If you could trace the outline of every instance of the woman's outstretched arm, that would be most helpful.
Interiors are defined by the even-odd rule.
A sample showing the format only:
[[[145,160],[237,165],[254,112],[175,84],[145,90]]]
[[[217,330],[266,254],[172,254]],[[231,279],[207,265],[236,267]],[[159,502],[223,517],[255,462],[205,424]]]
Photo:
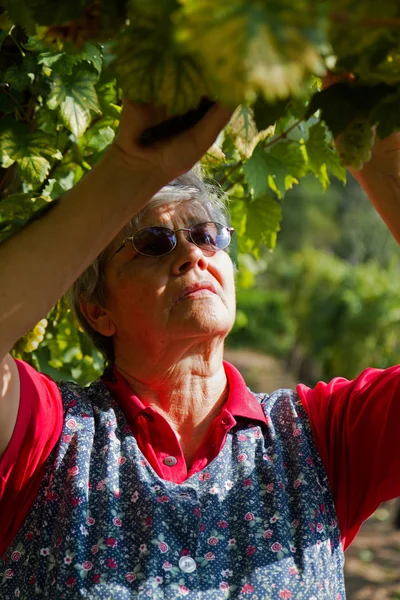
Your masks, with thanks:
[[[17,340],[43,318],[83,271],[112,240],[129,220],[138,213],[161,187],[193,166],[209,148],[230,117],[230,112],[214,104],[203,118],[188,131],[151,147],[141,147],[138,142],[144,130],[166,118],[160,110],[150,106],[139,106],[125,102],[118,136],[95,167],[49,211],[0,246],[0,455],[7,445],[14,425],[18,408],[18,384],[16,371],[7,355]]]
[[[376,139],[371,160],[365,164],[361,171],[352,173],[366,193],[372,203],[388,227],[396,241],[400,244],[400,133],[396,133],[383,140]]]

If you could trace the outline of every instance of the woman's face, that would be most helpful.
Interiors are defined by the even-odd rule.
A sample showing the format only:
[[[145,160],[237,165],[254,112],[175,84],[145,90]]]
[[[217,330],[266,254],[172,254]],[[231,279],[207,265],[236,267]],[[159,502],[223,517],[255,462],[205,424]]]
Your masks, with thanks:
[[[233,266],[230,258],[225,251],[210,252],[203,250],[187,239],[188,232],[177,232],[177,245],[171,253],[160,257],[147,257],[136,253],[130,242],[108,262],[106,269],[106,307],[112,326],[116,356],[133,345],[137,349],[166,349],[186,339],[189,345],[215,338],[224,338],[233,326],[235,315],[235,292]],[[141,228],[149,226],[159,225],[175,230],[211,219],[203,208],[188,201],[160,205],[148,211],[141,224]],[[122,240],[118,239],[115,244],[115,249]]]

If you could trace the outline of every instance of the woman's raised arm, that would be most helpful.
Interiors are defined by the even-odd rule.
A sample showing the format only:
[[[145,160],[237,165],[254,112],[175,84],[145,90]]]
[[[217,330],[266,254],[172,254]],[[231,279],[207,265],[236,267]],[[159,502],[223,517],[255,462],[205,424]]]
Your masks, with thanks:
[[[215,104],[197,125],[188,131],[155,147],[141,148],[137,142],[142,131],[162,118],[160,111],[148,106],[136,106],[129,103],[124,106],[119,135],[100,161],[53,209],[0,246],[0,361],[17,340],[45,315],[76,279],[132,217],[137,214],[156,192],[164,185],[193,166],[207,150],[227,121],[230,113]]]
[[[388,227],[396,241],[400,244],[400,133],[396,133],[383,140],[377,139],[374,146],[371,160],[365,164],[362,170],[358,172],[352,172],[353,175],[367,194],[370,200]]]
[[[155,146],[143,148],[136,142],[144,130],[166,118],[162,111],[149,106],[136,106],[130,103],[124,103],[119,134],[97,165],[45,215],[32,223],[0,246],[0,453],[7,443],[16,418],[16,408],[9,409],[18,394],[15,372],[6,356],[17,340],[43,317],[83,271],[108,244],[131,218],[140,211],[157,191],[175,177],[191,168],[209,148],[230,117],[230,112],[214,104],[203,118],[188,131]]]

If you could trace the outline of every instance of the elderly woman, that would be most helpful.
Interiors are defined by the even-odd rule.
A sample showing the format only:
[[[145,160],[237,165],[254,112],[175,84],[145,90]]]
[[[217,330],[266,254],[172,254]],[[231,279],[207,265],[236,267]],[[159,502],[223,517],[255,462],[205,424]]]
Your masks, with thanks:
[[[209,147],[230,115],[215,105],[193,129],[153,148],[142,149],[137,142],[142,131],[160,118],[154,108],[125,105],[120,134],[96,168],[45,215],[0,247],[1,290],[0,294],[2,377],[0,408],[0,598],[114,599],[149,598],[265,598],[344,599],[343,550],[354,538],[363,520],[384,500],[400,494],[400,461],[396,446],[400,432],[399,367],[381,371],[369,369],[354,381],[336,380],[313,389],[281,390],[269,396],[252,394],[237,371],[223,360],[223,343],[235,319],[234,272],[228,250],[232,232],[219,200],[190,169]],[[55,382],[7,354],[14,342],[42,317],[72,284],[71,297],[80,322],[106,357],[108,367],[103,377],[87,388]],[[397,163],[389,143],[377,151],[361,181],[396,234],[400,231]]]

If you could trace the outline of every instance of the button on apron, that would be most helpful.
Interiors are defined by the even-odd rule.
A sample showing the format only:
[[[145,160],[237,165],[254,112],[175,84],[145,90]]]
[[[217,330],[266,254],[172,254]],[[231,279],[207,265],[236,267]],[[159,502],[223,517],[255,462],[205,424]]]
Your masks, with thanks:
[[[177,463],[178,462],[176,458],[172,456],[169,456],[164,459],[164,464],[171,467],[172,466],[176,465]]]
[[[195,561],[192,557],[188,556],[182,556],[179,560],[179,566],[181,570],[185,573],[191,573],[196,570],[197,566]]]

